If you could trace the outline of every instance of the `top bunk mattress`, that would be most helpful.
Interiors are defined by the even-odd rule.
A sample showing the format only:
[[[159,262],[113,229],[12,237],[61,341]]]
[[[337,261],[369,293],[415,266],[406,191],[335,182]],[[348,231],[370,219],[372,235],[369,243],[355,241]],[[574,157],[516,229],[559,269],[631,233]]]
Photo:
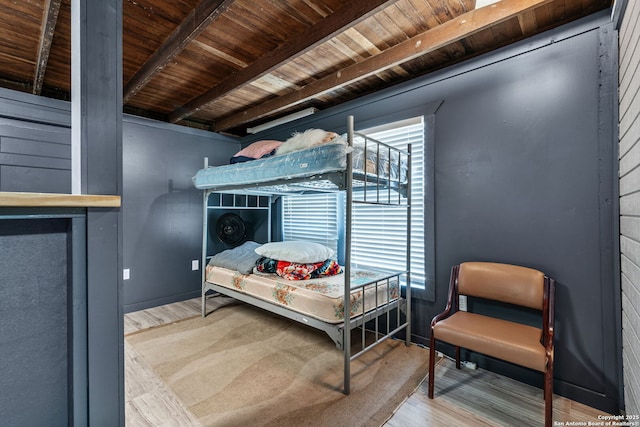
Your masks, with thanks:
[[[346,169],[347,146],[343,143],[330,143],[303,150],[292,152],[285,155],[278,155],[252,161],[200,169],[193,178],[194,186],[199,189],[223,189],[230,186],[245,186],[280,180],[291,180],[296,178],[307,177]]]
[[[247,190],[259,190],[273,194],[310,191],[323,191],[344,190],[346,186],[347,153],[352,153],[353,179],[354,189],[392,189],[405,195],[410,165],[408,152],[387,145],[361,134],[354,134],[353,146],[348,146],[347,135],[343,134],[330,142],[308,148],[249,161],[200,169],[193,178],[195,187],[202,190],[218,191]]]

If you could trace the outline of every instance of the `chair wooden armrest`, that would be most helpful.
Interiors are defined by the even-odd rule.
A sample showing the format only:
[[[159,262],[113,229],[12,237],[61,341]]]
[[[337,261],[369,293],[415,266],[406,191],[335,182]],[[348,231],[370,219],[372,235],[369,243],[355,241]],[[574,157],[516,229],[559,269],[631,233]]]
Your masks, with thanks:
[[[457,277],[457,272],[460,266],[454,266],[451,273],[450,280],[447,303],[444,311],[433,318],[431,322],[431,328],[439,321],[447,317],[453,313],[453,312],[458,311],[458,305],[459,301],[453,296],[456,292],[456,288],[455,277]]]

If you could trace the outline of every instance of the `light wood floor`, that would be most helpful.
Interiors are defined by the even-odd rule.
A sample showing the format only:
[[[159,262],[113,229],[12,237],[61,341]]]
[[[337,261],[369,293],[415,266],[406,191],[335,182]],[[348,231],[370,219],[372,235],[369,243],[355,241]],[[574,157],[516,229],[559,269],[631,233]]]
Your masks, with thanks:
[[[456,370],[453,362],[444,358],[435,368],[435,396],[433,400],[427,398],[427,385],[426,381],[399,407],[394,415],[386,422],[385,427],[432,426],[542,426],[544,407],[541,390],[482,369],[474,370],[465,369]],[[126,425],[130,427],[148,426],[159,427],[198,427],[202,424],[185,408],[174,394],[144,361],[125,343],[125,393]],[[126,314],[124,324],[125,334],[195,316],[200,315],[200,298]],[[555,395],[553,420],[558,423],[598,421],[598,415],[605,415],[600,411],[562,397]],[[208,309],[212,309],[217,302],[209,300]]]

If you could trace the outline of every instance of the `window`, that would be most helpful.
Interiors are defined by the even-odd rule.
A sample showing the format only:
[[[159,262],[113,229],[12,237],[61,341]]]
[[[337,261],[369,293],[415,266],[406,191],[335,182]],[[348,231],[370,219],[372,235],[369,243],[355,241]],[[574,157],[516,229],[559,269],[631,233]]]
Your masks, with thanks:
[[[284,240],[302,240],[320,243],[332,249],[338,254],[338,242],[339,230],[338,205],[335,192],[291,197],[283,197],[282,207],[283,217],[283,234]]]
[[[352,249],[352,263],[362,266],[380,267],[393,270],[404,270],[406,266],[406,209],[392,206],[382,208],[374,205],[356,204],[354,208],[352,227],[353,239],[356,243]],[[414,286],[424,287],[426,282],[425,271],[424,183],[423,165],[424,161],[424,123],[421,116],[361,131],[360,132],[380,141],[398,148],[406,149],[408,143],[412,143],[412,184],[411,193],[412,197],[411,240],[411,279]],[[382,235],[384,242],[379,241]]]
[[[387,206],[383,207],[365,204],[355,204],[352,221],[353,244],[352,249],[352,263],[356,265],[398,270],[404,270],[406,266],[406,211],[404,207]],[[408,143],[412,143],[412,190],[411,251],[411,277],[413,285],[424,288],[426,282],[425,265],[424,186],[424,123],[422,117],[418,117],[364,130],[359,132],[393,146],[405,149]],[[339,252],[344,243],[340,241],[345,204],[342,194],[329,193],[324,194],[289,197],[283,197],[283,240],[308,240],[324,244]],[[384,239],[381,243],[381,235]]]

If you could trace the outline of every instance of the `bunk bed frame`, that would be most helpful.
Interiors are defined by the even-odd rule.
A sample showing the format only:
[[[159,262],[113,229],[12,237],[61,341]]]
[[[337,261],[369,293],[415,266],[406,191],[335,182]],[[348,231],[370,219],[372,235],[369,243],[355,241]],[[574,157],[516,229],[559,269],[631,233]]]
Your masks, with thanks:
[[[386,176],[377,168],[375,173],[358,173],[353,170],[351,149],[347,150],[345,169],[303,177],[275,179],[251,185],[227,185],[204,189],[202,273],[202,317],[206,316],[206,305],[207,293],[214,292],[214,296],[227,296],[325,332],[344,354],[344,374],[343,393],[348,395],[350,391],[350,362],[404,329],[406,346],[410,345],[411,331],[411,279],[410,270],[411,248],[410,242],[411,230],[411,146],[401,150],[354,132],[354,117],[349,115],[347,123],[347,144],[352,149],[355,134],[365,138],[365,144],[372,144],[379,156],[381,150],[396,153],[407,161],[406,181],[392,180],[390,174]],[[234,203],[224,208],[236,208],[236,195],[267,197],[269,218],[274,197],[322,192],[343,191],[346,195],[346,204],[344,238],[345,243],[344,266],[344,321],[337,323],[328,323],[259,298],[206,280],[207,250],[209,219],[209,198],[213,193],[232,194]],[[383,206],[393,205],[405,206],[407,216],[407,253],[406,270],[387,272],[373,281],[355,286],[351,282],[352,262],[351,257],[353,208],[355,203]],[[376,295],[380,286],[387,286],[387,302],[379,305],[376,298],[375,308],[364,311],[352,315],[351,294],[355,290],[375,286]],[[352,329],[361,328],[359,351],[352,355]],[[399,289],[397,298],[392,300],[389,296],[390,282],[396,280]],[[373,340],[366,333],[365,323],[373,321],[368,330],[373,333]],[[401,280],[402,276],[406,285],[403,298]],[[405,318],[401,319],[401,311],[405,313]],[[388,162],[392,161],[392,156],[388,156]],[[269,241],[272,236],[269,229]],[[360,196],[353,198],[356,193]]]

